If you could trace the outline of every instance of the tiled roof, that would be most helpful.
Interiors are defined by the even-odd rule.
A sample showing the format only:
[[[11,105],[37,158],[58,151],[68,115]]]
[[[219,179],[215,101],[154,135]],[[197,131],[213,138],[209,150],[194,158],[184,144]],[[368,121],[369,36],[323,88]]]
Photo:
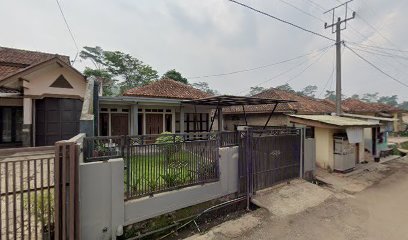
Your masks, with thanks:
[[[369,122],[369,121],[362,120],[346,117],[339,116],[323,115],[289,115],[293,118],[290,120],[296,122],[295,118],[296,119],[300,119],[312,121],[319,122],[331,125],[343,127],[359,126],[362,127],[376,126],[379,124]]]
[[[370,103],[362,101],[363,100],[349,98],[343,101],[342,104],[344,106],[348,109],[347,112],[354,113],[369,113],[390,112],[398,112],[402,110],[390,105],[378,103]]]
[[[21,92],[15,89],[8,88],[2,87],[0,87],[0,93],[13,93],[17,94]]]
[[[211,95],[198,89],[197,89],[189,85],[185,84],[169,79],[162,79],[153,82],[150,84],[144,86],[131,89],[127,91],[122,95],[126,96],[141,97],[160,98],[183,99],[198,99],[208,97]]]
[[[335,105],[325,100],[317,99],[301,95],[296,93],[278,89],[271,88],[267,90],[253,96],[254,97],[275,99],[282,100],[292,100],[297,102],[289,103],[279,104],[275,112],[294,112],[302,114],[327,114],[335,112]],[[272,111],[274,105],[258,105],[254,106],[245,106],[245,111],[248,113],[259,113],[268,112]],[[226,113],[243,113],[242,106],[238,106],[234,107],[225,108],[224,111]]]
[[[67,56],[60,55],[40,52],[17,49],[10,48],[0,47],[0,80],[5,78],[24,69],[30,68],[30,66],[46,61],[55,57],[59,58],[63,61],[70,65],[69,57]]]

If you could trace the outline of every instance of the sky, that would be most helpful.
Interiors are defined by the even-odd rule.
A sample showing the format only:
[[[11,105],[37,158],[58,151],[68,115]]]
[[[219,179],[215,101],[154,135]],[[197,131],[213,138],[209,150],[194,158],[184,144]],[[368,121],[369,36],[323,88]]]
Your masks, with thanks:
[[[323,97],[326,90],[335,90],[335,83],[333,71],[335,51],[334,46],[322,51],[335,42],[300,30],[244,8],[225,0],[60,0],[61,6],[80,50],[84,46],[99,46],[106,50],[116,50],[128,53],[156,69],[160,75],[171,69],[176,69],[192,83],[206,81],[210,87],[224,94],[247,95],[251,86],[272,87],[288,83],[297,91],[308,85],[318,85],[317,97]],[[362,56],[399,81],[408,84],[408,35],[406,31],[408,0],[355,0],[348,6],[357,12],[356,18],[348,22],[347,29],[342,32],[342,39]],[[0,46],[62,54],[67,55],[74,59],[77,52],[75,45],[69,34],[55,0],[16,0],[12,1],[0,0],[0,24],[2,31],[0,38]],[[330,29],[324,29],[324,22],[331,23],[331,14],[322,14],[344,0],[241,0],[241,2],[331,38],[335,38]],[[343,47],[342,60],[342,90],[345,95],[359,94],[379,92],[380,96],[398,95],[400,101],[408,101],[408,88],[387,77],[352,53],[349,49]],[[204,76],[232,72],[260,67],[266,65],[273,65],[250,71],[216,77],[201,77]],[[90,62],[77,59],[73,66],[82,71],[86,66],[93,67]],[[375,46],[385,48],[398,49],[398,51],[366,47]],[[280,64],[273,64],[297,57],[297,59]],[[336,14],[343,15],[343,8],[339,8]]]

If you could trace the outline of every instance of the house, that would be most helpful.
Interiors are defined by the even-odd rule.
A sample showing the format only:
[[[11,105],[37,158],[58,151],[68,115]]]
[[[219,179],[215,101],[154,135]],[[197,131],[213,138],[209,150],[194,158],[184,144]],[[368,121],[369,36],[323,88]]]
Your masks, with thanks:
[[[379,123],[374,123],[364,120],[356,119],[347,117],[327,115],[290,115],[290,122],[297,126],[305,126],[313,129],[313,137],[315,140],[315,151],[316,165],[324,169],[334,170],[342,172],[348,171],[354,168],[356,164],[365,161],[365,148],[364,129],[369,128],[378,127]]]
[[[292,100],[292,102],[280,104],[275,110],[273,104],[265,105],[243,106],[235,106],[223,109],[225,130],[233,130],[240,126],[248,125],[249,126],[263,126],[268,120],[270,113],[274,110],[274,115],[273,116],[268,123],[269,126],[289,126],[290,122],[288,114],[311,114],[316,115],[323,114],[330,114],[335,111],[335,106],[330,101],[318,99],[298,94],[294,92],[287,91],[274,88],[271,88],[253,96],[254,97],[287,100]]]
[[[24,146],[23,147],[53,145],[57,140],[67,139],[79,133],[79,120],[86,87],[86,78],[72,66],[68,56],[10,48],[0,47],[0,148]]]
[[[357,99],[350,98],[342,101],[342,105],[346,110],[347,113],[354,114],[371,116],[376,117],[390,118],[397,119],[397,121],[394,121],[393,127],[393,131],[396,132],[404,131],[405,129],[403,119],[403,113],[406,111],[390,105],[378,103],[370,103]]]
[[[147,85],[128,90],[122,96],[116,97],[110,97],[104,96],[99,98],[99,123],[98,136],[105,136],[132,135],[142,135],[159,134],[163,132],[180,133],[207,132],[214,128],[210,123],[210,119],[211,107],[187,105],[182,104],[183,101],[205,98],[210,96],[209,94],[185,84],[169,79],[162,79],[153,82]]]

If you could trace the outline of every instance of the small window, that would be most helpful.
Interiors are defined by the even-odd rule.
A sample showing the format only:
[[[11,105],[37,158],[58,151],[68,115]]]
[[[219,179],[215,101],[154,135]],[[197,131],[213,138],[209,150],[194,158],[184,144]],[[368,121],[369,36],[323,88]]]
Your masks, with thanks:
[[[122,109],[122,112],[129,112],[129,109]]]
[[[171,112],[171,109],[166,109],[166,112]]]
[[[117,108],[113,108],[109,110],[112,112],[117,112],[119,110]]]
[[[306,130],[305,136],[306,138],[310,138],[314,139],[315,137],[315,133],[314,129],[315,131],[314,127],[307,127]]]
[[[163,109],[158,109],[160,110],[156,110],[159,112],[163,112]]]
[[[139,112],[142,112],[144,110],[142,109],[138,109]]]
[[[153,110],[149,109],[145,109],[145,112],[151,112]]]
[[[108,108],[101,108],[101,111],[103,111],[107,112],[108,110]]]

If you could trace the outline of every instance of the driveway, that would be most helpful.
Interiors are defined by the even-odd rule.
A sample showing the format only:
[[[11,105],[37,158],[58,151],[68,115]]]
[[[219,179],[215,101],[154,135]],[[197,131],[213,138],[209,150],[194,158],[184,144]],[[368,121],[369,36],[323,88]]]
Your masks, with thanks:
[[[284,216],[277,216],[263,209],[257,210],[243,217],[251,219],[253,224],[246,227],[241,226],[243,219],[231,221],[217,227],[210,234],[202,235],[199,239],[256,239],[319,240],[339,240],[348,239],[359,240],[408,239],[408,206],[407,202],[408,196],[408,158],[386,163],[387,169],[382,178],[366,189],[357,193],[350,194],[334,189],[333,196],[317,206],[309,208],[300,213]],[[240,232],[233,235],[224,233],[231,232],[231,228],[236,228],[240,226]]]

